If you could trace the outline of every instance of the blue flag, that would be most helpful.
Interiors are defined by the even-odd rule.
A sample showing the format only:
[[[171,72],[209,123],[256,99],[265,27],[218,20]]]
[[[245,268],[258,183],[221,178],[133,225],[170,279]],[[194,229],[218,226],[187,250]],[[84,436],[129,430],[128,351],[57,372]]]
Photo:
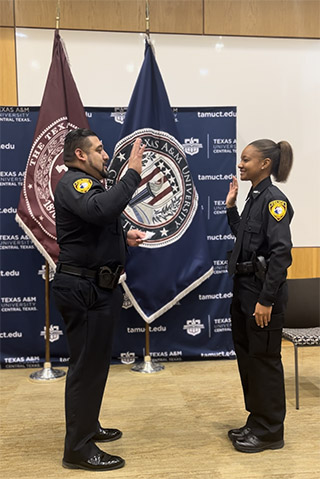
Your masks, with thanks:
[[[136,138],[141,137],[146,147],[143,159],[142,180],[132,199],[123,214],[123,225],[125,230],[136,229],[146,232],[148,239],[139,247],[130,249],[126,265],[127,280],[122,284],[134,307],[145,321],[150,323],[169,309],[181,299],[208,278],[213,272],[212,261],[209,252],[201,207],[198,204],[198,195],[194,186],[184,150],[178,139],[178,132],[163,81],[150,44],[146,42],[145,57],[128,108],[119,141],[116,145],[109,171],[108,185],[112,186],[125,174],[132,146]]]

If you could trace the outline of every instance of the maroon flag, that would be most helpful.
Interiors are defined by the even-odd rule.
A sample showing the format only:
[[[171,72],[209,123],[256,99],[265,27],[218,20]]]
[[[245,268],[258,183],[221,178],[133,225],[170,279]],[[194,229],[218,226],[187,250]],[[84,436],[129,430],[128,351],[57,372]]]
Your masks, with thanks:
[[[16,216],[16,220],[51,266],[54,268],[58,258],[59,248],[56,239],[55,214],[53,195],[56,185],[67,169],[63,161],[63,153],[64,139],[69,130],[89,127],[82,103],[67,60],[65,49],[57,29],[55,34],[51,64],[40,109],[31,150],[28,158],[22,190]]]

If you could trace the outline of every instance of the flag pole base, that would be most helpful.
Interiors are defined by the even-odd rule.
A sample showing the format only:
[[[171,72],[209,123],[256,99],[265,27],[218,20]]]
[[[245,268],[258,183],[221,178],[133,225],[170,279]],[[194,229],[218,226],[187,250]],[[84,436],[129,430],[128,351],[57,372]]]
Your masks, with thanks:
[[[144,362],[138,364],[132,367],[131,370],[136,372],[145,373],[153,373],[158,372],[164,369],[164,366],[158,363],[156,363],[152,361],[150,356],[145,356],[144,358]]]
[[[51,368],[51,363],[49,362],[45,362],[44,364],[44,368],[39,371],[32,373],[29,377],[29,379],[33,382],[41,382],[43,383],[51,381],[56,381],[62,379],[65,375],[66,374],[63,370],[55,369]]]

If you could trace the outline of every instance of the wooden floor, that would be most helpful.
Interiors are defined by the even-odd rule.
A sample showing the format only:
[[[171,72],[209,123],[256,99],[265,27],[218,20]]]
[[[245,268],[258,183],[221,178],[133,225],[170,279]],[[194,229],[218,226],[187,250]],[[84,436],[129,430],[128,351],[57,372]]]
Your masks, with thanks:
[[[232,360],[221,360],[175,363],[166,363],[163,371],[152,374],[134,373],[129,365],[112,365],[101,414],[102,426],[120,428],[124,434],[121,440],[101,446],[108,452],[126,458],[126,467],[116,471],[94,473],[85,471],[63,469],[61,463],[64,434],[64,380],[42,384],[30,382],[29,375],[35,370],[0,370],[1,388],[1,459],[0,478],[5,479],[86,479],[95,476],[113,479],[314,479],[320,478],[320,376],[319,372],[320,348],[299,348],[300,380],[300,410],[295,410],[293,348],[291,343],[283,342],[283,359],[285,370],[287,398],[287,414],[285,426],[285,447],[281,450],[252,454],[239,453],[233,447],[226,435],[228,428],[244,425],[246,415],[244,410],[236,362]]]

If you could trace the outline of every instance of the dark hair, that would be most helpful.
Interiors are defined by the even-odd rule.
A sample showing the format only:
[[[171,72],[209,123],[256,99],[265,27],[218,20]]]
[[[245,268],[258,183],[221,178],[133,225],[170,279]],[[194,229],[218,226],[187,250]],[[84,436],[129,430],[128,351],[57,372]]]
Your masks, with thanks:
[[[277,182],[285,182],[287,179],[291,170],[293,162],[293,153],[291,145],[286,141],[281,141],[277,143],[271,140],[267,139],[261,139],[249,143],[258,150],[263,156],[263,158],[270,158],[272,162],[271,169],[271,173],[274,177]]]
[[[75,153],[74,153],[77,148],[80,148],[85,151],[90,148],[91,144],[90,139],[87,137],[94,136],[98,137],[92,130],[88,129],[77,129],[69,131],[65,138],[64,145],[64,151],[63,155],[65,163],[71,163],[75,158]]]

